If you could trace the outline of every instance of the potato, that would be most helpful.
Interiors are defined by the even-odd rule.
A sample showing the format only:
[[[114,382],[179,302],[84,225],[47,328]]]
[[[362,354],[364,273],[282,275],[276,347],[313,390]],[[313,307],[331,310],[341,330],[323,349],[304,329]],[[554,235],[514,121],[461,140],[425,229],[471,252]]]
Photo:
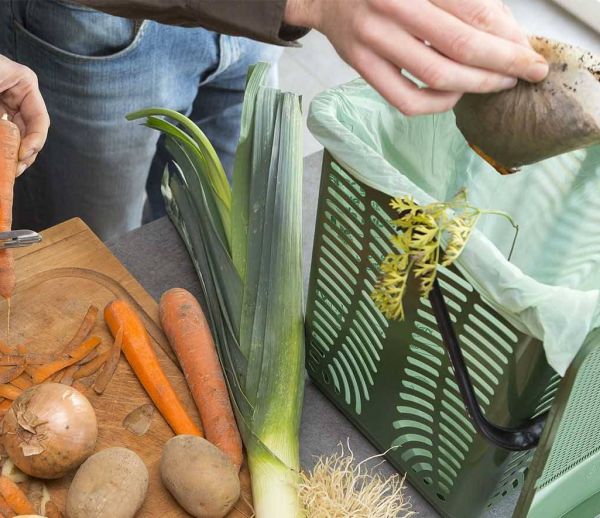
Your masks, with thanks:
[[[200,437],[189,435],[180,435],[170,439],[166,444],[163,450],[160,466],[160,472],[163,483],[176,500],[188,513],[197,518],[220,518],[225,516],[232,508],[240,497],[240,484],[237,470],[230,459],[214,445]]]
[[[135,453],[129,449],[118,447],[113,447],[101,451],[93,455],[84,462],[77,472],[68,491],[66,509],[67,518],[132,518],[143,504],[148,486],[148,471],[142,459]]]

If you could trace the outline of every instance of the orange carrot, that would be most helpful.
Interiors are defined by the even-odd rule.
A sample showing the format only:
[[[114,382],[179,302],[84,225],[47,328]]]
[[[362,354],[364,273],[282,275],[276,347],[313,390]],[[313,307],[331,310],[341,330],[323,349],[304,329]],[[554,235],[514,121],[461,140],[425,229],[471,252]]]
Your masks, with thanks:
[[[122,349],[128,362],[148,394],[164,418],[176,434],[202,435],[200,429],[192,420],[169,381],[161,367],[146,330],[140,319],[131,306],[125,300],[115,300],[107,305],[104,312],[105,320],[112,334],[115,338],[120,328],[123,330],[123,340]]]
[[[100,337],[94,336],[87,339],[76,348],[69,353],[70,358],[59,359],[36,368],[34,367],[28,367],[27,371],[31,376],[34,384],[38,384],[42,382],[59,371],[76,363],[88,354],[97,346],[101,343]]]
[[[3,397],[9,400],[13,400],[17,398],[21,394],[22,390],[12,385],[8,384],[0,384],[0,397]]]
[[[12,226],[12,211],[14,182],[17,170],[20,144],[20,132],[18,127],[8,120],[5,113],[0,120],[0,232],[10,231]],[[10,249],[0,249],[0,295],[6,299],[10,299],[16,283],[14,267],[14,258]]]
[[[99,370],[105,363],[109,358],[111,354],[111,350],[110,349],[99,354],[91,361],[81,366],[78,366],[76,371],[72,374],[72,379],[75,380],[89,376]]]
[[[15,513],[26,515],[35,515],[36,512],[33,506],[23,491],[13,482],[8,478],[4,476],[0,476],[0,493]]]
[[[82,343],[87,338],[95,323],[99,309],[92,304],[88,309],[84,318],[80,326],[75,334],[68,344],[63,349],[62,354],[68,355]]]
[[[206,438],[225,453],[239,470],[243,461],[242,442],[236,423],[223,373],[208,323],[199,304],[193,295],[186,290],[175,288],[163,294],[160,301],[160,318],[163,329],[178,358],[199,412]]]
[[[121,327],[116,335],[114,343],[111,349],[109,358],[94,382],[93,388],[96,393],[101,394],[105,391],[113,376],[117,368],[120,358],[122,348],[123,330]]]

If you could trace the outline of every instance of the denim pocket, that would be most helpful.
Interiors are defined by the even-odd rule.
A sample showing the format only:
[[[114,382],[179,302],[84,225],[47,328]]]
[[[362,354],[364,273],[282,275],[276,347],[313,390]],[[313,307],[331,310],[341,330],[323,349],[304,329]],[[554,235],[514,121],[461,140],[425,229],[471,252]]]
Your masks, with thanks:
[[[15,20],[16,29],[46,51],[58,57],[72,61],[91,60],[106,60],[124,56],[135,49],[143,35],[146,23],[113,16],[63,0],[28,0],[19,16]]]

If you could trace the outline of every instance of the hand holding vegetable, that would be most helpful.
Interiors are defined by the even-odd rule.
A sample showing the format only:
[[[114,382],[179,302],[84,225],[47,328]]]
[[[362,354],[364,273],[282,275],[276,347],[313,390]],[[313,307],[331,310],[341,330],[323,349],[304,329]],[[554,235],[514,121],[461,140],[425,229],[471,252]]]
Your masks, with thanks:
[[[289,24],[316,28],[328,37],[342,58],[352,66],[391,103],[406,115],[413,115],[445,111],[452,108],[464,93],[486,93],[515,87],[517,77],[532,82],[542,81],[549,71],[545,59],[532,50],[525,34],[501,0],[288,0],[284,19]],[[403,69],[427,84],[430,88],[420,88],[401,73]]]
[[[38,87],[37,77],[33,71],[0,55],[0,116],[6,112],[19,129],[22,138],[18,156],[19,161],[17,176],[33,163],[46,140],[49,126],[49,118],[46,107]]]

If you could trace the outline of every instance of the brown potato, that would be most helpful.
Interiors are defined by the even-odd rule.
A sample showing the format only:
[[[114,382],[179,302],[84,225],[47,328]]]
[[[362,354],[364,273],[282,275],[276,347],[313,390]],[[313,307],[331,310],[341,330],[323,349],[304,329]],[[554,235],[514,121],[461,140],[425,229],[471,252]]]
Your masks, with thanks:
[[[166,443],[161,457],[160,470],[162,480],[165,486],[177,501],[188,513],[197,518],[222,518],[231,510],[239,498],[240,494],[240,485],[237,470],[229,458],[215,446],[201,437],[189,435],[179,435],[171,439]]]
[[[600,57],[573,46],[545,38],[535,37],[530,39],[534,49],[545,57],[550,65],[550,72],[545,80],[537,84],[520,81],[513,89],[497,93],[480,95],[476,94],[465,94],[454,109],[458,127],[470,144],[475,146],[497,164],[506,168],[516,168],[560,154],[600,143]]]
[[[68,492],[66,510],[67,518],[132,518],[143,504],[148,486],[148,471],[142,459],[135,453],[129,449],[118,447],[113,447],[98,452],[85,461],[78,470],[72,482]]]

